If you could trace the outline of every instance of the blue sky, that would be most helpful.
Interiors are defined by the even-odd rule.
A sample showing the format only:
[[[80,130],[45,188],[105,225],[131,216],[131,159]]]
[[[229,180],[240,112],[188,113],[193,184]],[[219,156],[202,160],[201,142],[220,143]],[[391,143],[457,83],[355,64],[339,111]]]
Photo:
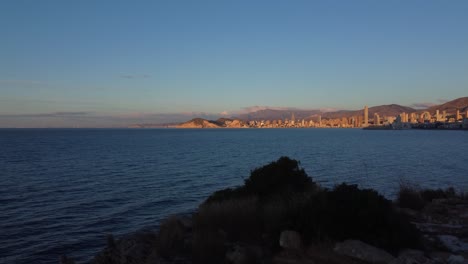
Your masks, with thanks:
[[[357,109],[363,106],[396,103],[409,106],[420,103],[435,103],[468,95],[468,1],[201,1],[66,1],[2,0],[0,5],[0,126],[111,126],[137,122],[164,122],[196,115],[215,116],[222,112],[232,115],[254,106],[291,107],[311,109],[324,108]]]

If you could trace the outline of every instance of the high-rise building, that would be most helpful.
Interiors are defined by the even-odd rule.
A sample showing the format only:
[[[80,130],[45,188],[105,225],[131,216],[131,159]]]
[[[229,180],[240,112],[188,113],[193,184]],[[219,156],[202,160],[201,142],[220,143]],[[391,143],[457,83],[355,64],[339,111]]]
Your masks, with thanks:
[[[368,124],[368,108],[367,104],[364,108],[364,126],[367,126]]]
[[[378,125],[376,126],[380,125],[380,117],[376,112],[374,115],[374,125]]]
[[[456,121],[462,119],[460,113],[459,109],[457,109],[456,116]]]

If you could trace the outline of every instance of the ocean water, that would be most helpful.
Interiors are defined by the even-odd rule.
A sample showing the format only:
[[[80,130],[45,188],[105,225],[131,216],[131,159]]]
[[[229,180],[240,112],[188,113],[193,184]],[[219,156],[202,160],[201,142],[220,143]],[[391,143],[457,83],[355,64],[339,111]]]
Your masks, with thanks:
[[[161,220],[171,214],[192,212],[212,191],[242,184],[252,170],[284,155],[300,160],[308,175],[321,185],[330,187],[342,181],[376,189],[387,197],[393,199],[401,180],[410,181],[425,187],[443,187],[454,186],[461,191],[468,191],[468,131],[430,131],[426,130],[376,131],[349,129],[178,129],[3,129],[0,133],[0,263],[58,263],[59,255],[66,254],[80,261],[88,260],[105,245],[105,235],[111,233],[117,236],[145,228],[156,228]]]

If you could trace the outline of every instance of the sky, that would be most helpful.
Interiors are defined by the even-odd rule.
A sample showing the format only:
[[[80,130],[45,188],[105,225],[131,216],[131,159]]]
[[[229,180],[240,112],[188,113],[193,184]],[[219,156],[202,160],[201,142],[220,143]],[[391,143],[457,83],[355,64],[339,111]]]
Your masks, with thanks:
[[[394,1],[293,1],[242,1],[185,1],[179,0],[157,1],[131,1],[1,0],[0,8],[0,127],[91,127],[124,126],[134,123],[158,123],[183,121],[195,116],[207,117],[232,116],[256,107],[290,107],[304,109],[358,109],[367,106],[396,103],[407,106],[434,104],[468,95],[468,1],[460,0],[444,1],[416,0]]]

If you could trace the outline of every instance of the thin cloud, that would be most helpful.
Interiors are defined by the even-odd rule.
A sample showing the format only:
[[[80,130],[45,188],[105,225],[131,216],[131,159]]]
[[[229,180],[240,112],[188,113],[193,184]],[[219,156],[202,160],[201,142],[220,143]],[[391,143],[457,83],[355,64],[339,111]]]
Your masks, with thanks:
[[[54,112],[50,113],[37,113],[17,114],[12,114],[0,115],[0,117],[9,117],[20,118],[29,117],[27,118],[36,117],[57,117],[66,118],[79,117],[88,116],[92,113],[90,112]]]
[[[125,75],[120,75],[121,78],[130,79],[142,79],[149,78],[152,76],[145,74],[140,75],[130,74],[123,74]]]
[[[284,107],[266,106],[251,106],[247,107],[244,107],[236,113],[234,114],[242,114],[255,112],[263,110],[298,110],[300,109],[289,107]]]
[[[410,105],[410,107],[418,109],[423,109],[431,107],[437,104],[429,102],[423,102],[421,103],[414,103]]]
[[[326,113],[327,112],[336,112],[341,110],[342,109],[334,108],[320,108],[320,110],[319,108],[320,112]]]
[[[0,79],[0,84],[34,84],[42,84],[45,82],[37,80],[17,79]]]

